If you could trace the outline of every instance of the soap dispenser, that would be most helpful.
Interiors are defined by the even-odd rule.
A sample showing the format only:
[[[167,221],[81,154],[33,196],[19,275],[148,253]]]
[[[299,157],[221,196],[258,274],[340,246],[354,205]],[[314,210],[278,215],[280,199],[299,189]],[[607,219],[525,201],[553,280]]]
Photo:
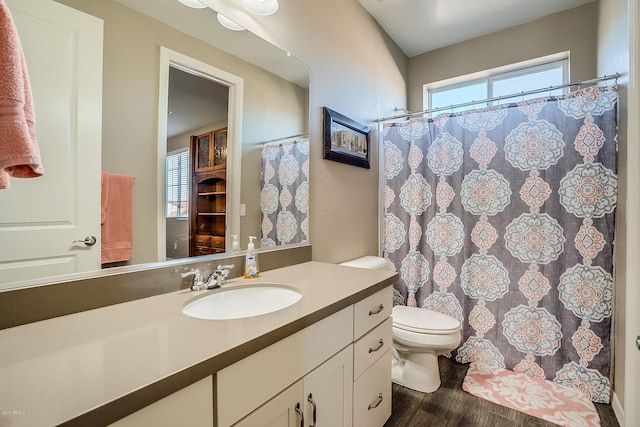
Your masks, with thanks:
[[[240,250],[240,246],[237,235],[232,235],[231,238],[232,236],[231,252],[235,254],[239,253],[241,249]]]
[[[247,247],[247,251],[245,257],[245,261],[244,278],[254,278],[259,276],[259,271],[258,264],[257,255],[253,241],[257,237],[253,236],[249,236],[249,242]]]

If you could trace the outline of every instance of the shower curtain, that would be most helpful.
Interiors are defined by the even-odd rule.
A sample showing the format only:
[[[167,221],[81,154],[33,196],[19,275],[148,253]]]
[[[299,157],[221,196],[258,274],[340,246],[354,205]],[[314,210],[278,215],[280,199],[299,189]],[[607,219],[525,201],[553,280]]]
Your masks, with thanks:
[[[610,339],[613,301],[613,257],[614,225],[617,191],[617,93],[614,87],[590,87],[562,97],[540,98],[503,106],[384,125],[382,132],[384,140],[384,255],[390,267],[400,272],[400,279],[394,286],[394,303],[431,309],[457,318],[462,324],[462,345],[450,355],[462,363],[474,362],[517,371],[579,389],[592,401],[608,403],[610,399],[611,344]]]
[[[288,244],[308,242],[309,229],[309,139],[298,140],[264,144],[261,157],[262,164],[261,207],[262,218],[261,225],[261,247],[273,247]]]

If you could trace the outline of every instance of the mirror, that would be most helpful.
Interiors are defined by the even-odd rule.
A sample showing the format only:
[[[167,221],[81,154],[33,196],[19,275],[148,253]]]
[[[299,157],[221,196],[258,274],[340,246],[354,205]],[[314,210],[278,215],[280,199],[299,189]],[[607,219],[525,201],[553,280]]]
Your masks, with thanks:
[[[81,0],[58,0],[56,1],[104,20],[102,131],[102,169],[115,173],[130,174],[135,177],[133,200],[133,227],[134,239],[132,260],[127,265],[157,262],[167,246],[157,237],[166,231],[163,223],[164,215],[159,209],[164,184],[158,182],[159,159],[166,151],[159,153],[158,141],[159,69],[161,47],[165,47],[237,76],[243,80],[241,123],[236,143],[241,154],[241,177],[237,205],[244,205],[244,212],[236,211],[241,247],[245,249],[249,234],[260,236],[261,220],[261,152],[265,141],[308,133],[308,96],[309,70],[307,65],[247,31],[236,32],[225,29],[219,25],[214,11],[210,9],[191,9],[174,0],[103,0],[96,2]]]

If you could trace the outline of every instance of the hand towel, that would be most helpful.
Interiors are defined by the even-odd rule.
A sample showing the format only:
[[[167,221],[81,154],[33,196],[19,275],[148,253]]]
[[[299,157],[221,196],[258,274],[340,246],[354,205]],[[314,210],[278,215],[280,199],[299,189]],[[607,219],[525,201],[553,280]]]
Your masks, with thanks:
[[[130,260],[132,255],[132,244],[133,230],[132,226],[133,196],[133,176],[109,173],[102,171],[101,211],[101,256],[102,264]]]
[[[44,172],[35,132],[35,117],[31,90],[25,57],[15,24],[8,8],[4,0],[0,0],[0,189],[9,188],[10,184],[9,177],[29,178],[41,176]]]

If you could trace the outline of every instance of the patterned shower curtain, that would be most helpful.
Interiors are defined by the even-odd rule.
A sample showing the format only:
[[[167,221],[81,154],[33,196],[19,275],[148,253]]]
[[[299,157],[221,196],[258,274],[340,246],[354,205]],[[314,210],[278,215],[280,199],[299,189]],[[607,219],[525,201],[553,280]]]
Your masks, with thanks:
[[[462,343],[450,356],[463,363],[474,362],[521,372],[582,390],[592,402],[610,402],[611,328],[613,301],[613,257],[614,225],[617,191],[617,93],[614,88],[592,87],[561,97],[540,98],[503,106],[384,125],[384,255],[390,267],[400,272],[400,280],[395,284],[394,303],[433,309],[457,318],[462,324]]]
[[[261,247],[273,247],[288,244],[308,242],[309,229],[309,139],[264,144],[262,152],[262,161],[261,210],[262,214],[261,231]]]

